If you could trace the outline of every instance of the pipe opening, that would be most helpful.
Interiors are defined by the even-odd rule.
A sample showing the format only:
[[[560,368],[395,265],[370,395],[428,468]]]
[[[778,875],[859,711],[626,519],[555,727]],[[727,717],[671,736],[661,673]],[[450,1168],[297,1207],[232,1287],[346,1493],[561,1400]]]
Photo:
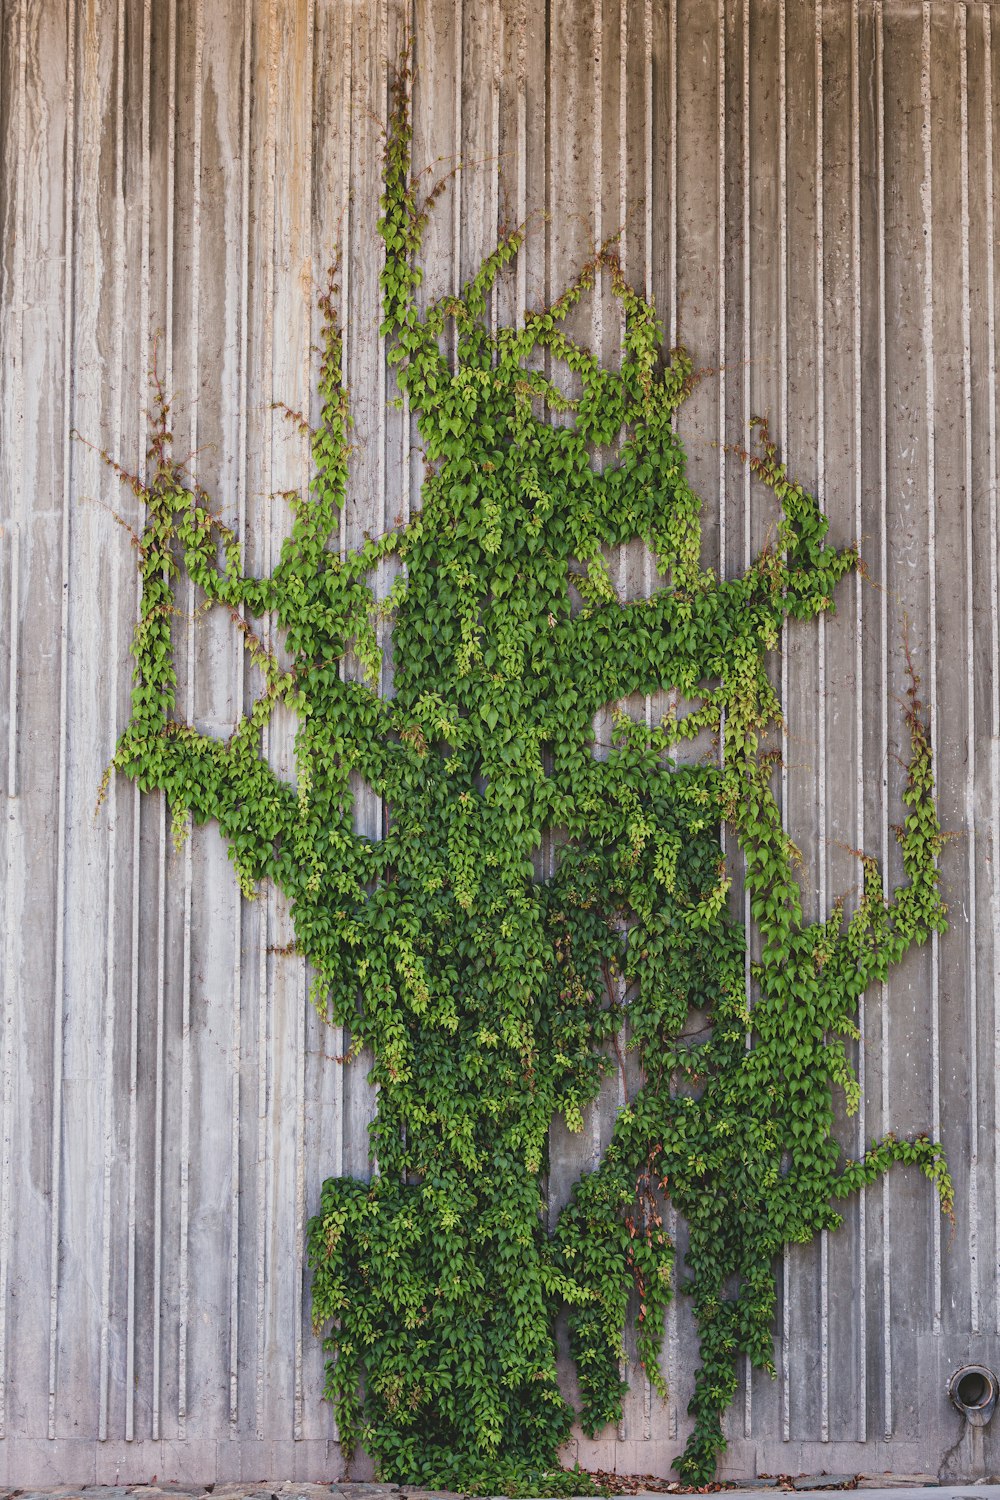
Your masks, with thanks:
[[[970,1372],[962,1377],[957,1386],[957,1394],[959,1402],[963,1405],[969,1407],[978,1407],[985,1404],[989,1396],[989,1384],[979,1372]]]
[[[969,1365],[956,1370],[949,1381],[948,1391],[951,1401],[956,1408],[972,1426],[985,1426],[992,1418],[1000,1391],[1000,1382],[995,1374],[987,1368],[979,1365]]]

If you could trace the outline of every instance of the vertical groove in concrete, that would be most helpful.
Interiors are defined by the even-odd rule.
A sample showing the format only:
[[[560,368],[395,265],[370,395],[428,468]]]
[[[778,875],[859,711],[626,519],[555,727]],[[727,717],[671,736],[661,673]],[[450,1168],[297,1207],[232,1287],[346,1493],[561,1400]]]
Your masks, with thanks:
[[[493,163],[488,182],[489,202],[488,223],[490,227],[490,250],[497,243],[500,233],[500,193],[502,165],[500,151],[501,84],[503,65],[503,12],[501,0],[492,0],[491,13],[491,93],[490,138]],[[498,292],[495,286],[489,296],[489,315],[491,332],[496,335],[498,324]],[[403,473],[409,473],[409,450],[402,455]],[[409,433],[408,403],[403,407],[407,418],[403,423],[404,435]],[[409,491],[407,487],[404,492],[407,498],[407,519],[409,514]],[[409,30],[412,36],[413,25],[411,21]]]
[[[180,1150],[179,1217],[177,1392],[177,1428],[180,1441],[186,1436],[189,1386],[188,1354],[190,1313],[190,1182],[192,1081],[193,897],[194,825],[189,817],[183,855],[183,973],[181,1004]],[[190,305],[186,369],[194,392],[200,390],[201,194],[203,107],[204,19],[203,0],[195,0],[194,44],[191,193]],[[195,630],[196,592],[189,578],[186,590],[186,630],[185,721],[193,724],[196,712],[196,643]],[[199,414],[196,398],[190,406],[190,456],[187,463],[192,485],[198,485]]]
[[[644,0],[643,23],[643,186],[643,255],[644,277],[643,289],[645,300],[652,301],[653,295],[653,164],[654,160],[653,143],[653,17],[652,10],[653,0]]]
[[[591,163],[592,167],[591,195],[593,206],[593,242],[596,251],[603,246],[606,231],[603,200],[605,176],[603,105],[605,68],[604,45],[604,0],[592,0],[593,61],[592,80],[592,116],[594,127]],[[604,358],[603,280],[597,277],[591,303],[592,346],[599,359]],[[589,1164],[592,1169],[599,1164],[602,1150],[602,1111],[598,1099],[589,1107]],[[617,586],[620,597],[625,597],[627,548],[623,542],[617,549]],[[627,1403],[623,1403],[621,1417],[617,1425],[617,1438],[623,1442],[627,1435]],[[624,1102],[622,1087],[623,1081],[619,1072],[616,1077],[616,1104],[619,1109]],[[621,159],[613,165],[622,193]],[[626,1363],[624,1353],[619,1362],[619,1374],[626,1380]],[[618,231],[624,239],[627,227],[621,219],[612,232]],[[619,254],[624,253],[626,245],[619,241]],[[555,849],[553,844],[553,874],[555,870]],[[618,1],[624,14],[624,4]]]
[[[885,58],[883,0],[875,0],[875,45],[877,228],[878,285],[879,439],[879,556],[883,577],[879,597],[879,623],[880,671],[879,675],[881,800],[880,805],[880,852],[884,897],[889,898],[889,844],[888,607],[887,444],[886,273]],[[891,1440],[893,1423],[892,1388],[891,1202],[891,1179],[888,1173],[882,1177],[882,1318],[883,1438]],[[888,984],[880,984],[880,1120],[883,1133],[889,1116],[890,1086],[889,1051],[890,1036]]]
[[[162,1357],[163,1300],[164,1126],[166,1079],[165,1059],[166,953],[166,862],[167,820],[166,800],[161,794],[154,802],[157,833],[157,857],[156,870],[157,914],[155,986],[153,1168],[153,1245],[151,1387],[151,1437],[155,1440],[160,1437]]]
[[[109,1373],[111,1325],[112,1219],[112,1179],[116,1144],[114,1134],[116,1017],[118,996],[117,931],[117,894],[119,846],[117,777],[108,782],[108,856],[106,897],[105,982],[103,1032],[103,1184],[102,1205],[98,1438],[103,1441],[108,1437]],[[121,384],[124,355],[124,248],[125,244],[124,161],[125,112],[124,108],[125,0],[118,0],[116,15],[114,81],[114,263],[112,295],[115,369],[111,378],[111,453],[117,460],[121,454],[123,422],[123,392]],[[119,613],[119,569],[112,570],[110,659],[120,660]],[[109,684],[108,721],[113,735],[117,717],[118,685],[112,673]],[[113,754],[114,739],[107,748]]]
[[[778,308],[778,442],[787,460],[789,379],[788,375],[789,347],[788,151],[787,48],[787,0],[778,0],[778,111],[778,231]],[[780,699],[782,707],[780,775],[782,822],[787,832],[789,826],[788,725],[789,681],[788,674],[788,624],[786,619],[782,622],[780,642]],[[789,1345],[790,1335],[789,1275],[790,1264],[786,1249],[784,1276],[782,1355],[782,1388],[784,1437],[790,1437]]]
[[[675,348],[679,344],[678,321],[678,216],[679,212],[678,169],[678,40],[679,36],[678,9],[679,0],[668,0],[668,35],[668,104],[667,113],[669,122],[667,223],[669,279],[667,328],[669,349]],[[679,1408],[677,1390],[680,1378],[680,1351],[679,1312],[676,1293],[668,1308],[666,1337],[667,1341],[668,1388],[670,1393],[668,1420],[668,1435],[671,1440],[677,1440]],[[678,1236],[678,1216],[672,1201],[668,1205],[667,1230],[676,1245]]]
[[[623,272],[628,283],[637,288],[636,262],[642,265],[642,290],[647,301],[651,301],[652,148],[651,143],[651,20],[649,0],[644,5],[641,36],[630,35],[628,20],[628,0],[620,0],[619,73],[619,220],[623,227],[621,248]],[[643,119],[642,144],[642,231],[627,238],[629,160],[627,127],[630,90],[629,57],[630,45],[633,59],[638,56],[641,67]],[[642,563],[643,594],[648,597],[653,587],[652,556],[648,547],[644,547]],[[644,715],[647,728],[653,724],[653,697],[645,694]],[[623,309],[620,316],[620,330],[623,349],[626,320]],[[632,60],[633,76],[639,64]],[[624,1048],[625,1036],[623,1029],[622,1042]]]
[[[594,124],[593,165],[594,243],[597,250],[602,249],[608,229],[604,222],[603,197],[605,171],[603,101],[604,79],[604,0],[593,0],[594,59],[593,80],[593,112]],[[618,224],[610,231],[619,233],[619,251],[623,268],[627,277],[628,228],[625,215],[625,147],[626,143],[624,87],[627,61],[627,0],[619,0],[619,67],[618,160],[616,164],[619,193]],[[592,342],[599,359],[605,358],[603,313],[604,303],[604,281],[598,278],[592,304]],[[595,1101],[590,1110],[590,1169],[599,1166],[602,1151],[602,1120],[599,1102]],[[618,546],[618,592],[621,599],[627,598],[627,543]],[[624,1075],[618,1068],[616,1079],[616,1106],[619,1111],[625,1104]],[[617,1427],[619,1442],[628,1438],[628,1404],[623,1402],[622,1415]],[[628,1380],[628,1366],[624,1353],[618,1367],[623,1381]],[[620,1003],[624,994],[624,983],[619,979],[613,1001]],[[617,1046],[625,1042],[623,1025],[617,1037]],[[621,336],[625,330],[621,324],[617,332]]]
[[[256,1260],[255,1291],[255,1431],[259,1440],[266,1436],[265,1420],[269,1251],[271,1222],[272,1150],[270,1122],[270,1087],[272,1035],[271,988],[268,955],[274,901],[269,882],[258,894],[257,1009],[257,1127],[255,1189],[256,1216],[255,1231]],[[262,203],[256,209],[255,242],[263,286],[259,298],[261,369],[268,405],[274,398],[273,382],[275,277],[276,157],[276,126],[279,55],[277,0],[268,0],[266,11],[266,36],[261,50],[265,112],[260,174]],[[265,509],[259,565],[262,576],[269,576],[272,566],[272,512],[274,411],[262,427],[267,440],[261,476]],[[270,724],[265,722],[262,734],[262,759],[269,760],[271,744]],[[267,648],[273,649],[273,619],[269,617],[261,622]]]
[[[742,104],[741,136],[742,232],[742,360],[743,370],[742,393],[742,440],[749,443],[749,426],[752,415],[751,380],[751,340],[752,336],[751,297],[752,278],[750,248],[751,205],[750,168],[750,69],[751,13],[750,0],[743,0],[742,17]],[[749,464],[742,464],[743,571],[749,567],[751,557],[750,502],[751,489]],[[749,933],[749,918],[745,915],[745,926]]]
[[[554,233],[551,222],[551,206],[555,199],[552,103],[554,88],[553,82],[555,69],[553,40],[555,0],[547,0],[546,13],[545,98],[544,131],[545,159],[544,186],[545,201],[544,262],[544,305],[549,306],[558,294],[553,283],[552,264],[555,252]],[[549,879],[553,872],[552,830],[544,829],[540,860],[543,879]],[[549,1189],[551,1182],[551,1169],[545,1191],[549,1193],[547,1220],[550,1233],[555,1229],[554,1205]],[[546,376],[550,375],[550,353],[545,349],[542,359]]]
[[[977,950],[976,937],[977,847],[975,817],[976,748],[975,656],[975,596],[973,580],[974,531],[971,311],[968,55],[967,13],[965,7],[958,8],[960,59],[960,140],[962,343],[962,398],[964,450],[964,497],[965,605],[967,736],[965,803],[967,929],[969,1073],[970,1155],[968,1166],[968,1194],[970,1305],[970,1327],[974,1335],[980,1333],[979,1200],[979,1092]]]
[[[936,512],[934,284],[931,62],[931,2],[923,0],[922,13],[921,80],[923,171],[920,191],[924,241],[923,350],[925,369],[927,464],[926,474],[929,601],[928,606],[928,688],[931,753],[937,766],[939,745],[937,699],[937,567]],[[940,1040],[940,939],[937,931],[931,934],[931,1135],[936,1141],[941,1139],[940,1079],[941,1065]],[[928,1204],[932,1219],[932,1326],[935,1334],[941,1331],[942,1309],[941,1219],[936,1201]]]
[[[679,0],[667,0],[670,33],[670,70],[668,87],[670,91],[670,184],[669,225],[668,231],[670,239],[670,349],[679,343],[678,326],[678,136],[679,122],[678,97],[678,10]]]
[[[254,0],[244,0],[242,14],[240,125],[239,295],[238,300],[239,355],[237,394],[236,516],[245,570],[249,568],[247,527],[248,507],[248,442],[250,239],[251,206],[250,185],[252,72],[254,33]],[[229,1416],[231,1433],[235,1438],[239,1412],[239,1354],[240,1184],[241,1092],[244,970],[243,955],[244,900],[238,891],[235,900],[233,975],[233,1031],[230,1064],[231,1093],[230,1110],[231,1143],[230,1236]],[[234,642],[234,706],[237,719],[244,713],[246,676],[245,655],[241,641]],[[241,605],[240,618],[246,615]]]
[[[295,1223],[297,1227],[297,1240],[294,1272],[295,1276],[293,1352],[293,1440],[301,1441],[304,1435],[303,1424],[304,1403],[303,1374],[303,1325],[305,1298],[306,1193],[305,1128],[305,1069],[309,999],[309,980],[304,958],[296,957],[295,962],[299,975],[299,1019],[296,1027],[295,1116],[296,1137],[295,1166]]]
[[[669,63],[668,82],[669,100],[668,104],[669,124],[669,196],[668,219],[670,285],[669,323],[669,347],[674,348],[678,342],[678,316],[677,295],[678,273],[677,255],[678,233],[678,0],[668,0]]]
[[[244,900],[238,886],[234,894],[232,1009],[232,1031],[229,1068],[230,1110],[229,1281],[229,1316],[228,1367],[230,1440],[237,1439],[240,1410],[240,1253],[242,1242],[240,1227],[242,1102],[241,1098],[244,982],[243,939]],[[236,521],[245,569],[249,566],[247,528],[248,500],[247,406],[248,395],[250,224],[250,144],[253,37],[253,0],[243,0],[240,121],[241,170],[240,175],[238,334],[239,344],[237,387]],[[234,708],[237,721],[244,713],[246,673],[242,640],[234,642]]]
[[[824,167],[823,0],[814,0],[815,94],[814,146],[815,196],[815,259],[814,263],[816,339],[816,497],[821,508],[826,508],[825,382]],[[828,914],[829,810],[827,792],[827,651],[825,614],[821,612],[817,624],[817,710],[816,787],[819,842],[817,847],[819,919],[824,921]],[[822,1229],[820,1236],[820,1441],[830,1442],[830,1334],[829,1233]]]
[[[341,354],[341,379],[346,388],[348,381],[351,330],[349,293],[350,285],[351,216],[352,146],[353,93],[354,87],[353,52],[349,33],[345,31],[343,96],[344,102],[341,118],[340,186],[341,190],[338,243],[341,248],[339,272],[340,294],[339,318],[342,335]],[[336,1117],[336,1138],[333,1155],[333,1168],[336,1175],[343,1175],[345,1155],[346,1106],[344,1076],[344,1065],[338,1063],[338,1105]],[[346,555],[346,506],[341,507],[338,522],[338,551],[342,560]],[[338,1025],[332,1032],[332,1052],[335,1057],[342,1057],[346,1049],[344,1027]],[[343,673],[343,658],[338,669]]]
[[[727,498],[726,494],[727,440],[727,287],[726,264],[727,234],[726,191],[727,155],[726,144],[727,92],[726,59],[726,0],[717,0],[717,51],[716,60],[717,82],[717,259],[716,272],[718,287],[718,421],[716,433],[718,448],[718,522],[719,526],[718,577],[725,578],[727,570]]]
[[[342,337],[341,350],[341,379],[345,388],[349,388],[356,320],[352,317],[353,255],[353,221],[351,185],[355,181],[357,140],[354,125],[359,106],[355,100],[355,64],[352,28],[345,14],[342,47],[345,69],[343,85],[343,105],[340,121],[340,200],[338,218],[339,276],[339,318]],[[336,1137],[333,1156],[333,1168],[336,1175],[342,1175],[347,1161],[348,1109],[346,1066],[337,1062],[338,1082],[338,1106],[336,1116]],[[347,503],[339,511],[337,546],[342,561],[347,555]],[[334,1029],[331,1050],[335,1057],[342,1057],[349,1046],[345,1027],[339,1025]],[[341,657],[337,668],[342,679],[347,675],[345,658]],[[335,1435],[339,1435],[335,1419],[332,1427]]]
[[[164,387],[170,401],[174,387],[174,319],[175,225],[177,108],[177,53],[178,41],[177,0],[168,0],[167,78],[166,125],[165,244],[164,264],[165,274],[164,301],[165,325],[164,336]]]
[[[620,258],[624,276],[629,280],[632,267],[630,244],[630,230],[627,219],[628,141],[627,131],[629,74],[628,69],[630,37],[629,32],[627,0],[619,0],[619,26],[618,30],[619,64],[617,84],[618,92],[618,222],[615,228],[620,237]],[[619,321],[624,329],[624,314]]]
[[[851,100],[851,261],[852,287],[853,506],[854,539],[860,550],[862,545],[863,525],[864,476],[862,462],[862,327],[861,240],[860,27],[859,0],[851,0],[850,96]],[[865,847],[865,827],[863,596],[864,578],[858,568],[853,577],[854,675],[855,688],[854,749],[856,759],[855,804],[855,850],[861,852]],[[867,1211],[866,1188],[859,1190],[858,1213],[857,1283],[858,1352],[856,1406],[859,1442],[867,1441]],[[856,1144],[859,1159],[866,1149],[866,1002],[864,993],[859,997],[858,1014],[857,1080],[859,1087]]]
[[[604,20],[603,0],[592,0],[593,52],[593,115],[595,128],[592,150],[593,177],[591,190],[593,201],[594,241],[595,249],[600,249],[604,241],[605,231],[603,200],[605,161],[602,114],[603,110],[604,66],[603,42]],[[600,357],[603,353],[603,300],[601,283],[597,282],[592,300],[592,334],[594,347]],[[620,553],[620,564],[624,556]]]
[[[299,974],[299,1019],[296,1028],[295,1109],[295,1223],[296,1227],[295,1288],[293,1303],[293,1440],[301,1441],[304,1435],[303,1337],[305,1300],[307,1215],[306,1210],[306,1119],[305,1074],[309,1004],[309,978],[304,958],[297,956],[294,961]],[[304,131],[304,174],[309,190],[301,193],[302,215],[300,230],[302,248],[308,255],[309,278],[307,296],[312,299],[317,270],[312,252],[313,186],[314,172],[313,150],[315,107],[315,0],[307,0],[305,19],[304,73],[309,87],[307,118]],[[307,496],[310,479],[311,458],[309,441],[303,434],[298,437],[298,489],[303,497]],[[312,372],[312,345],[308,337],[303,340],[301,380],[302,410],[308,414]],[[311,325],[309,305],[304,310],[307,330]]]
[[[156,1440],[162,1436],[164,1394],[163,1390],[164,1280],[166,1248],[164,1242],[164,1197],[166,1190],[166,1146],[165,1135],[167,1079],[167,931],[169,903],[167,844],[169,811],[162,793],[159,800],[157,864],[158,912],[156,976],[156,1078],[154,1152],[154,1177],[152,1406],[151,1435]],[[164,247],[164,390],[170,400],[174,387],[174,269],[177,103],[177,0],[169,0],[167,22],[166,164]]]
[[[453,20],[454,48],[453,63],[455,83],[452,128],[457,159],[452,196],[452,291],[456,296],[461,288],[461,236],[463,179],[461,155],[463,136],[462,90],[463,68],[463,25],[464,7],[463,0],[453,0]],[[452,328],[452,350],[453,366],[457,361],[457,328]],[[381,18],[387,0],[379,0]],[[384,359],[379,365],[384,372]],[[384,373],[379,377],[384,380]]]
[[[525,224],[527,212],[527,87],[526,83],[527,41],[527,0],[519,0],[516,23],[517,32],[516,51],[516,164],[515,168],[516,216],[518,225]],[[526,309],[526,254],[517,256],[515,272],[515,318],[517,327],[522,328]]]
[[[137,1324],[136,1266],[138,1229],[137,1216],[139,1157],[139,1049],[141,999],[140,954],[143,935],[141,887],[141,827],[142,797],[137,783],[133,785],[132,850],[132,908],[129,1048],[128,1183],[127,1224],[125,1416],[124,1436],[127,1443],[135,1440]],[[141,190],[140,209],[138,367],[136,472],[145,480],[147,465],[144,457],[148,376],[146,367],[150,318],[150,246],[151,212],[150,120],[151,116],[152,0],[144,0],[141,37],[140,165]],[[134,618],[138,621],[141,603],[141,580],[137,570]]]
[[[717,476],[717,516],[719,535],[716,567],[718,578],[726,578],[728,569],[726,469],[728,432],[727,427],[727,273],[726,261],[728,228],[726,198],[727,152],[726,134],[727,116],[726,20],[727,10],[725,0],[718,0],[716,11],[716,148],[717,162],[716,185],[716,247],[718,374],[717,422],[715,440],[718,451]],[[752,1371],[748,1357],[744,1356],[742,1362],[744,1384],[743,1421],[745,1438],[752,1434]],[[719,831],[721,857],[725,861],[727,850],[727,830],[723,822]],[[718,757],[720,765],[724,754],[725,720],[723,716],[719,731]]]
[[[67,815],[70,558],[72,486],[73,366],[74,347],[73,332],[75,244],[76,16],[75,0],[66,0],[66,116],[63,194],[63,254],[65,268],[62,313],[62,476],[60,546],[59,721],[52,1054],[51,1059],[51,1149],[48,1364],[46,1436],[54,1440],[57,1396],[61,1218],[62,1214],[63,1068],[65,1013]]]
[[[778,441],[784,451],[788,441],[788,271],[787,66],[786,0],[778,0],[778,404]],[[782,1437],[787,1442],[791,1437],[791,1342],[792,1338],[791,1251],[786,1244],[782,1257],[781,1338],[781,1407]],[[787,647],[788,623],[783,618],[780,636],[780,700],[782,706],[780,776],[782,825],[787,832],[789,824],[788,751],[789,656]]]
[[[136,1355],[137,1338],[136,1321],[136,1272],[139,1114],[138,1078],[140,988],[139,952],[141,939],[140,842],[141,820],[141,794],[136,784],[131,789],[132,811],[132,831],[131,934],[129,992],[128,1125],[126,1229],[125,1386],[124,1439],[133,1442],[135,1435]]]
[[[1000,1126],[1000,527],[998,516],[997,398],[994,181],[993,155],[992,10],[985,6],[983,12],[986,295],[987,369],[987,459],[990,604],[991,608],[990,697],[990,727],[991,733],[990,804],[991,899],[993,1014],[993,1112],[994,1134]],[[994,1254],[992,1299],[994,1331],[1000,1332],[1000,1153],[994,1141],[993,1206]]]
[[[741,93],[742,97],[741,142],[742,325],[741,332],[742,370],[742,441],[748,444],[750,435],[751,403],[751,339],[752,335],[750,233],[751,210],[750,173],[750,0],[743,0],[741,36]],[[746,462],[742,466],[742,565],[744,573],[749,568],[751,553],[750,467]],[[750,894],[744,885],[742,917],[745,935],[744,984],[748,1010],[752,1007]],[[753,1431],[753,1372],[748,1359],[745,1374],[744,1429],[747,1439]],[[752,1036],[748,1031],[747,1048],[751,1046]]]
[[[166,1085],[165,1048],[166,1018],[166,979],[167,819],[166,799],[161,794],[154,802],[157,835],[156,868],[157,915],[155,977],[153,1168],[153,1245],[151,1387],[151,1436],[155,1440],[161,1436],[163,1294],[164,1145],[164,1126]]]

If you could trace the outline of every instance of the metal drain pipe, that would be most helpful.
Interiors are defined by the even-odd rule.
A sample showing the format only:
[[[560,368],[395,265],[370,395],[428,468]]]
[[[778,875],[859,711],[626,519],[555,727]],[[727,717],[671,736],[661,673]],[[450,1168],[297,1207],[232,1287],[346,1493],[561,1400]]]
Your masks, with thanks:
[[[995,1410],[1000,1389],[1000,1381],[995,1373],[986,1367],[978,1364],[971,1364],[960,1367],[952,1375],[948,1384],[948,1394],[953,1404],[972,1427],[984,1427],[990,1422]]]

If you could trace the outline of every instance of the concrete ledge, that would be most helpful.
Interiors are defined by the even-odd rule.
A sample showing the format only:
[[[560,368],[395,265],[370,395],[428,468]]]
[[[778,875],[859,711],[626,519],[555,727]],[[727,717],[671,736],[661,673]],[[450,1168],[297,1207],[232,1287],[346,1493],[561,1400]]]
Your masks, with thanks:
[[[0,1487],[0,1500],[463,1500],[458,1493],[353,1481],[306,1482],[288,1480],[270,1481],[223,1482],[216,1485],[176,1482],[146,1485],[87,1485],[75,1487],[25,1488]],[[833,1493],[864,1489],[867,1500],[914,1500],[915,1492],[925,1491],[936,1500],[1000,1500],[1000,1483],[976,1480],[962,1485],[942,1486],[923,1476],[907,1476],[895,1485],[880,1484],[865,1476],[829,1474],[780,1479],[765,1478],[736,1481],[722,1487],[735,1494],[761,1490],[770,1493],[789,1493],[806,1500],[828,1500]],[[677,1483],[664,1484],[660,1489],[631,1491],[613,1500],[658,1500],[665,1494],[699,1493],[682,1490]],[[507,1500],[496,1495],[489,1500]],[[585,1496],[569,1500],[588,1500]]]

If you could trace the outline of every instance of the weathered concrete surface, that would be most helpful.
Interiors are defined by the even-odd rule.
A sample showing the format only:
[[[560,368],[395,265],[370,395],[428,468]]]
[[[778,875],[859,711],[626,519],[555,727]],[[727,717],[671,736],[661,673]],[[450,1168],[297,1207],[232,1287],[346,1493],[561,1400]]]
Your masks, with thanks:
[[[99,458],[102,447],[141,470],[151,362],[174,396],[176,442],[266,570],[290,518],[272,494],[306,481],[308,449],[270,403],[308,407],[318,285],[339,242],[355,443],[345,547],[417,504],[420,464],[402,413],[391,408],[377,308],[379,153],[388,74],[409,15],[416,43],[415,161],[463,158],[428,231],[428,297],[466,276],[504,218],[533,224],[522,266],[497,293],[504,319],[555,294],[595,244],[619,228],[625,273],[656,296],[669,343],[684,340],[704,373],[683,416],[692,480],[706,497],[706,560],[732,573],[771,535],[775,518],[732,450],[764,411],[796,474],[820,492],[837,542],[859,538],[871,581],[845,584],[837,617],[789,632],[776,665],[788,714],[782,794],[812,916],[858,886],[857,847],[880,854],[895,879],[906,630],[923,681],[937,757],[952,930],[867,998],[860,1018],[863,1109],[839,1128],[852,1153],[886,1129],[940,1133],[957,1179],[956,1222],[942,1225],[926,1182],[899,1170],[847,1207],[843,1229],[785,1257],[775,1348],[778,1379],[748,1378],[729,1417],[725,1475],[920,1472],[957,1478],[1000,1472],[1000,1441],[967,1442],[943,1391],[958,1364],[1000,1359],[1000,1110],[1000,641],[998,637],[996,223],[1000,82],[996,6],[962,0],[258,0],[6,0],[0,9],[0,914],[0,1484],[110,1483],[168,1474],[202,1482],[342,1472],[332,1415],[320,1400],[323,1354],[309,1324],[303,1226],[329,1173],[369,1171],[366,1127],[373,1105],[364,1070],[330,1062],[342,1049],[309,1008],[302,964],[274,952],[292,933],[275,896],[244,904],[213,828],[173,853],[161,801],[114,781],[96,818],[95,795],[128,707],[128,644],[136,596],[133,501]],[[636,1375],[620,1428],[573,1449],[587,1466],[666,1475],[685,1437],[694,1365],[690,1310],[683,1301],[667,1318],[665,1407]],[[178,627],[182,707],[224,735],[254,687],[229,619],[195,613],[184,599]],[[578,1139],[553,1128],[552,1203],[608,1141],[619,1099],[609,1090]],[[596,305],[579,311],[577,331],[611,349],[619,329]],[[647,586],[642,554],[626,547],[616,564],[627,592]],[[288,770],[291,726],[273,733],[268,753]],[[376,833],[382,813],[368,798],[358,815]]]
[[[287,1481],[238,1485],[201,1486],[176,1484],[123,1486],[62,1487],[32,1491],[16,1489],[0,1489],[0,1500],[169,1500],[248,1500],[429,1500],[463,1500],[459,1492],[431,1491],[411,1487],[345,1482],[295,1484]],[[883,1488],[861,1476],[813,1475],[816,1487],[811,1489],[803,1480],[761,1479],[735,1487],[741,1491],[775,1489],[814,1500],[857,1487],[865,1489],[868,1500],[912,1500],[924,1490],[936,1500],[966,1500],[971,1494],[978,1500],[1000,1500],[1000,1483],[981,1482],[963,1487],[904,1485]],[[629,1500],[652,1500],[652,1496],[667,1493],[697,1493],[672,1484],[666,1489],[626,1491]],[[591,1500],[591,1497],[567,1497],[567,1500]],[[490,1500],[507,1500],[502,1496],[493,1496]],[[611,1500],[620,1500],[612,1491]]]

